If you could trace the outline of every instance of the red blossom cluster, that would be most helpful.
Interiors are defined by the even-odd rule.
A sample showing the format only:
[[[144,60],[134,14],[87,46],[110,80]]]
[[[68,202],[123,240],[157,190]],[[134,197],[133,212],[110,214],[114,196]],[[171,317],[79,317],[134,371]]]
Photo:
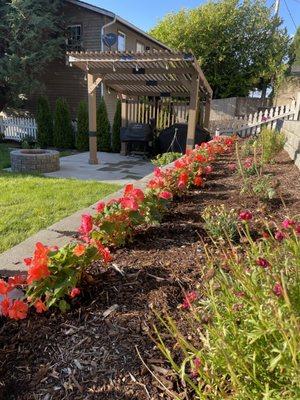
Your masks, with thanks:
[[[122,244],[131,237],[136,230],[157,220],[158,216],[166,209],[168,203],[174,196],[182,194],[191,186],[199,187],[203,185],[203,177],[213,172],[210,164],[218,155],[231,151],[235,138],[217,137],[213,141],[196,146],[194,150],[190,150],[181,158],[175,161],[172,167],[165,169],[156,169],[153,177],[149,182],[145,191],[137,188],[130,184],[126,186],[122,197],[118,199],[113,199],[106,203],[100,201],[96,207],[96,215],[83,214],[79,230],[80,240],[69,244],[61,248],[45,246],[37,242],[33,257],[24,260],[28,270],[26,278],[20,277],[10,278],[7,282],[0,279],[0,314],[15,319],[22,319],[26,317],[30,306],[34,307],[38,313],[42,313],[52,306],[57,306],[64,312],[68,307],[65,298],[75,299],[80,293],[78,286],[86,269],[97,259],[107,264],[111,261],[110,246]],[[9,296],[10,292],[17,287],[23,291],[24,295],[15,299]],[[191,294],[186,300],[187,308],[193,300]]]

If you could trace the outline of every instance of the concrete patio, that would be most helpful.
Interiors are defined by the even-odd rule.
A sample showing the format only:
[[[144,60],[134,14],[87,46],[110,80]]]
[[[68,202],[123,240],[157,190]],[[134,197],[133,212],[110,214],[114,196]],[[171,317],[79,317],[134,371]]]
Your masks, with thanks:
[[[98,152],[99,165],[93,165],[89,164],[89,153],[87,152],[60,158],[60,171],[44,174],[45,176],[63,178],[72,178],[84,180],[96,180],[110,183],[125,184],[138,180],[153,172],[154,167],[150,162],[145,160],[139,156],[123,156],[117,153],[110,153]]]

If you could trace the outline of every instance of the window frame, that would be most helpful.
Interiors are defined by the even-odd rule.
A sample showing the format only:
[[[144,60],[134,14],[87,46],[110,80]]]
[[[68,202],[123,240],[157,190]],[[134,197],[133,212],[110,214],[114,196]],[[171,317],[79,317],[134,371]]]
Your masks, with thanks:
[[[78,44],[79,45],[75,44],[76,47],[82,47],[83,37],[83,33],[82,24],[78,24],[80,23],[76,24],[72,24],[67,26],[67,31],[71,28],[79,28],[80,30],[80,40],[76,41]],[[74,45],[75,42],[71,43],[71,38],[67,36],[66,41],[66,45],[69,47],[75,46]]]
[[[138,40],[136,42],[136,52],[145,52],[145,48],[146,48],[145,44]],[[142,50],[138,50],[138,45],[139,45],[144,49]]]
[[[126,50],[126,43],[127,37],[125,33],[123,31],[119,30],[117,32],[117,38],[118,36],[117,43],[117,47],[118,51],[127,51]],[[124,49],[122,49],[120,50],[119,45],[119,38],[120,36],[124,38]]]

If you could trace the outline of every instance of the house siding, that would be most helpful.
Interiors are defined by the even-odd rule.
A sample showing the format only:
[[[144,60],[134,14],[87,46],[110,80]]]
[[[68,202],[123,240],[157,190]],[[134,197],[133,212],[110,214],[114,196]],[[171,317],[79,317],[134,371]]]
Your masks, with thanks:
[[[81,100],[87,100],[87,83],[84,78],[84,72],[77,68],[66,65],[66,58],[61,60],[53,61],[48,67],[41,77],[41,90],[29,99],[27,106],[27,110],[34,115],[36,111],[36,105],[38,96],[42,94],[48,97],[52,110],[54,110],[57,98],[61,97],[65,98],[70,108],[72,119],[76,118],[78,106]],[[103,25],[111,21],[112,18],[70,3],[65,4],[64,12],[69,21],[69,25],[81,25],[82,33],[82,45],[84,51],[101,51],[101,30]],[[106,32],[113,32],[117,34],[120,29],[126,36],[126,50],[131,51],[136,51],[136,45],[137,41],[147,46],[152,50],[163,48],[137,32],[118,22],[107,28]],[[109,93],[103,84],[103,94],[107,107],[109,120],[112,126],[116,107],[117,93],[113,92]],[[101,93],[100,84],[97,90],[97,97],[99,101]],[[117,44],[112,47],[112,50],[117,50]],[[105,45],[103,51],[109,50]]]

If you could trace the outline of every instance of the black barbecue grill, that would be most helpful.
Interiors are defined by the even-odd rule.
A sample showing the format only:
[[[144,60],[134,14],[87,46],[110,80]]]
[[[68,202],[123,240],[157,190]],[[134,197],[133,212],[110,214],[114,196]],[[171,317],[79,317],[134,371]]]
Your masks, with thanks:
[[[151,153],[152,148],[153,136],[153,129],[150,124],[132,123],[134,124],[130,124],[125,128],[121,128],[120,135],[121,142],[127,143],[126,150],[126,154],[132,152],[135,148],[142,149],[143,154],[147,154]]]

